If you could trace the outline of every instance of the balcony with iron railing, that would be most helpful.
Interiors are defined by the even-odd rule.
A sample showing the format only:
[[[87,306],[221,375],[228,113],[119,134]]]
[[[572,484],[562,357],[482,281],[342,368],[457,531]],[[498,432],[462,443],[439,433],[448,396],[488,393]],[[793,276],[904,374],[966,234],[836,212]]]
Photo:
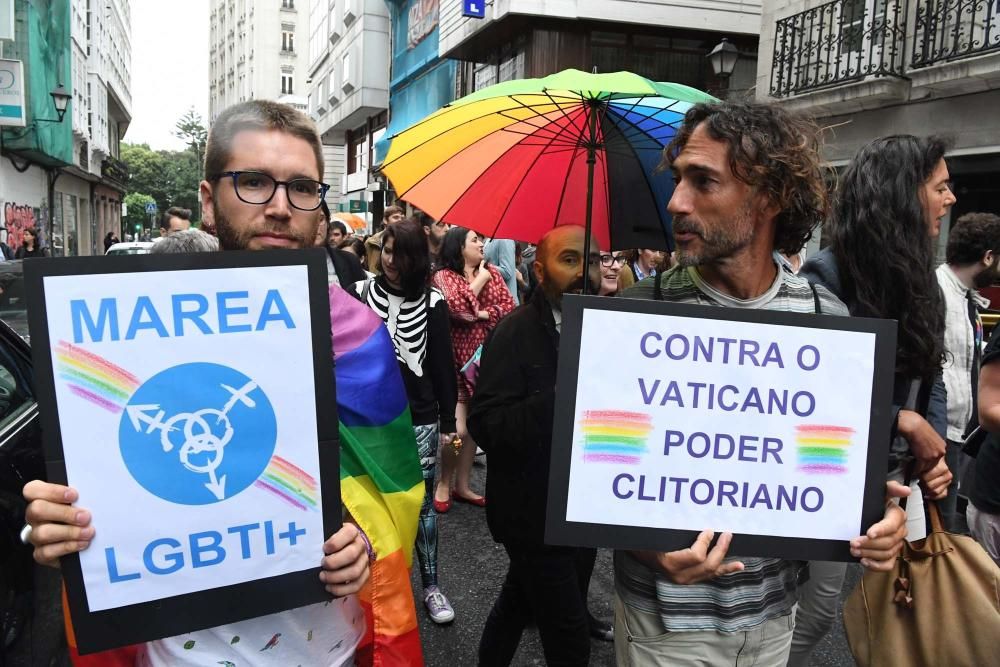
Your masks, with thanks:
[[[849,110],[848,98],[880,98],[901,101],[914,89],[926,88],[930,93],[951,94],[982,87],[984,79],[988,88],[1000,87],[1000,0],[835,0],[776,21],[769,92],[775,98],[810,98],[819,106]]]
[[[906,24],[906,0],[880,0],[876,2],[861,0],[833,0],[833,1],[780,20],[776,22],[770,94],[775,97],[786,97],[872,77],[903,77],[904,63]]]
[[[1000,50],[1000,0],[920,0],[917,4],[915,14],[915,34],[913,43],[911,67],[915,69],[961,58],[969,58]]]
[[[108,156],[102,161],[101,170],[101,174],[106,184],[117,189],[123,189],[128,182],[130,176],[128,166],[125,162],[112,156]]]

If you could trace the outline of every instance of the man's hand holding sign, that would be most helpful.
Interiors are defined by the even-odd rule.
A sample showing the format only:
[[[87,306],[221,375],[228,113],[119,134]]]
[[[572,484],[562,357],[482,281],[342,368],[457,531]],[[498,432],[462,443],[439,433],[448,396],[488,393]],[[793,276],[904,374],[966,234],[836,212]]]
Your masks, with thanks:
[[[368,578],[370,547],[356,525],[343,524],[338,471],[337,426],[330,354],[329,303],[320,255],[206,254],[134,257],[92,271],[91,259],[35,264],[26,271],[36,310],[33,323],[37,377],[54,483],[33,480],[24,486],[28,538],[41,565],[61,565],[80,645],[89,651],[285,610],[356,593]],[[121,278],[142,270],[164,276],[160,289]],[[268,586],[284,587],[283,596],[273,596]],[[317,419],[300,419],[314,411]]]
[[[680,584],[701,581],[742,569],[740,561],[727,559],[728,553],[796,558],[860,559],[875,569],[888,568],[905,533],[903,511],[885,500],[906,495],[901,485],[887,484],[879,464],[885,439],[871,436],[890,411],[877,403],[885,386],[877,373],[892,370],[877,355],[876,333],[892,335],[885,323],[836,318],[589,299],[563,336],[581,335],[579,361],[559,387],[575,388],[566,521],[617,526],[612,535],[629,536],[616,546],[670,544],[687,549],[640,552],[639,558]],[[600,351],[609,338],[620,342],[612,379]],[[677,534],[640,532],[642,527],[679,530],[698,538],[692,541]],[[724,337],[716,334],[728,319],[741,333]]]
[[[91,512],[74,505],[79,493],[71,487],[34,480],[24,486],[23,494],[27,502],[26,519],[32,527],[29,539],[34,548],[34,558],[39,564],[51,567],[59,567],[59,559],[67,555],[80,552],[88,548],[95,534],[95,528],[91,523]],[[346,523],[324,543],[320,577],[329,593],[338,597],[357,593],[369,577],[369,556],[366,542],[355,524]]]
[[[672,582],[680,584],[695,583],[744,570],[740,560],[726,559],[733,533],[722,533],[713,545],[715,533],[709,529],[700,533],[690,548],[669,552],[636,551],[632,554],[649,567],[660,569]],[[860,559],[861,564],[871,569],[883,571],[891,570],[906,535],[906,514],[895,503],[887,502],[885,515],[882,520],[868,529],[865,534],[850,540],[851,555]],[[901,498],[909,496],[911,490],[896,482],[887,482],[886,487],[887,498]]]

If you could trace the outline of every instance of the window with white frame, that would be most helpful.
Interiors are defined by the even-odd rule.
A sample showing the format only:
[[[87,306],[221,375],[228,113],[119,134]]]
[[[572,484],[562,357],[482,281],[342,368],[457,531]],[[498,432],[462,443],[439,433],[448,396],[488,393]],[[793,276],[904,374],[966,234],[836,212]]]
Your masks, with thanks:
[[[310,12],[309,64],[315,63],[323,54],[326,50],[328,44],[327,40],[328,26],[327,0],[312,0]]]

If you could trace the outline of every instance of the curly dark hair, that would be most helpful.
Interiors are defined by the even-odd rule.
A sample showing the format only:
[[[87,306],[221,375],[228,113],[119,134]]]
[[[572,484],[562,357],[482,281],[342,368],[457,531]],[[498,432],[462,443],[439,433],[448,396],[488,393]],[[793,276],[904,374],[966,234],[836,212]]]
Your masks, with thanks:
[[[841,176],[833,215],[827,226],[831,249],[839,269],[844,300],[856,316],[894,319],[898,321],[896,372],[908,378],[931,380],[939,371],[944,358],[944,317],[943,298],[934,272],[936,240],[930,236],[921,190],[947,151],[947,143],[939,138],[922,139],[909,135],[895,135],[877,139],[862,147]]]
[[[987,251],[992,251],[994,255],[1000,257],[1000,216],[990,213],[972,212],[962,216],[951,226],[946,252],[946,263],[956,266],[964,266],[976,263],[982,260]]]
[[[773,104],[742,102],[698,103],[687,111],[682,126],[664,152],[659,169],[668,168],[684,148],[696,128],[703,124],[710,137],[728,144],[730,168],[736,177],[769,198],[778,208],[774,249],[786,254],[796,254],[810,239],[813,231],[826,216],[828,208],[828,190],[825,180],[826,170],[820,158],[821,130],[811,119]]]

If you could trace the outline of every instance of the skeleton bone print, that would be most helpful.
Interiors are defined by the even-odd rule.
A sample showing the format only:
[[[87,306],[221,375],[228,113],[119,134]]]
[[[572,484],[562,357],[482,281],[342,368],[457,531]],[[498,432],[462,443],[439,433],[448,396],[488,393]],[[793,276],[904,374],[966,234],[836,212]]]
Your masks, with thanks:
[[[444,296],[436,289],[430,287],[418,300],[408,300],[403,297],[388,293],[375,279],[369,279],[370,288],[367,295],[367,305],[373,309],[385,323],[391,337],[395,343],[397,360],[404,364],[418,377],[423,377],[423,365],[427,352],[427,336],[428,314]]]

